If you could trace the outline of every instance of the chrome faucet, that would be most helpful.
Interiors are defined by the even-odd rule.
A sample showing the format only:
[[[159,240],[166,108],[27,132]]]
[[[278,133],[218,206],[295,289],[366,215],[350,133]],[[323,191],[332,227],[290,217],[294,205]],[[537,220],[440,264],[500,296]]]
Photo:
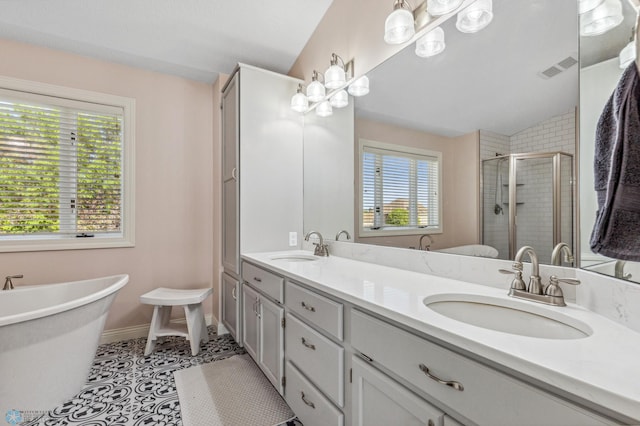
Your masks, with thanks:
[[[616,278],[620,278],[628,281],[631,277],[632,279],[632,274],[626,274],[625,276],[624,270],[625,264],[626,266],[626,261],[620,260],[616,260],[615,265],[614,275]]]
[[[325,256],[323,257],[329,256],[328,247],[324,242],[324,240],[322,236],[319,232],[315,231],[310,231],[304,236],[305,241],[309,241],[310,235],[317,235],[319,239],[319,243],[313,243],[315,246],[314,255],[319,256]]]
[[[3,290],[9,290],[14,289],[14,286],[12,280],[13,279],[23,278],[23,275],[21,274],[19,275],[13,275],[4,277],[6,278],[4,285]]]
[[[342,230],[336,234],[335,240],[338,241],[339,241],[339,237],[343,234],[346,236],[346,240],[350,240],[352,238],[347,230]]]
[[[543,290],[539,273],[539,268],[538,259],[532,247],[528,246],[523,246],[517,253],[511,270],[500,269],[499,272],[509,274],[515,274],[515,278],[512,282],[509,292],[509,296],[556,306],[566,306],[562,290],[559,285],[559,282],[575,285],[580,284],[580,281],[572,278],[559,278],[551,275],[549,284]],[[526,287],[522,278],[523,265],[522,260],[525,254],[529,255],[532,265],[532,270],[529,285]],[[559,254],[562,249],[558,249]]]
[[[562,261],[573,264],[574,260],[574,257],[568,244],[561,242],[555,246],[552,253],[551,258],[552,265],[561,265]],[[564,251],[564,258],[561,259],[561,255]]]
[[[432,243],[433,245],[433,240],[431,236],[428,234],[424,234],[420,237],[419,242],[419,250],[424,250],[429,251],[431,246]],[[429,242],[428,244],[423,247],[423,240],[425,237],[428,238]]]

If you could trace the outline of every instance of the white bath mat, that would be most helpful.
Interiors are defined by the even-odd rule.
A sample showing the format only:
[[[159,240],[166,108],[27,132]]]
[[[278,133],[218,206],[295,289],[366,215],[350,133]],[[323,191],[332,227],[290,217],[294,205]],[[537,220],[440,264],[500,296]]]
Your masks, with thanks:
[[[180,404],[183,426],[199,426],[203,425],[218,426],[274,426],[292,419],[294,415],[290,408],[264,375],[248,354],[234,356],[227,359],[176,371],[174,376]]]

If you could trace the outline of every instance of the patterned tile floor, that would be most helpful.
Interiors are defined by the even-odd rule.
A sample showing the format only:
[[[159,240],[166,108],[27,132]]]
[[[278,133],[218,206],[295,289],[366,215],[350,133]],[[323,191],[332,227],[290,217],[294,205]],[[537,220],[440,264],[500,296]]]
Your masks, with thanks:
[[[147,357],[143,356],[146,338],[133,339],[99,346],[88,380],[83,390],[73,398],[47,413],[31,419],[26,418],[19,425],[38,426],[68,425],[75,426],[149,426],[154,425],[167,426],[182,425],[178,397],[173,376],[174,371],[196,365],[212,362],[246,352],[228,335],[218,336],[209,328],[210,341],[202,345],[199,355],[192,358],[188,343],[185,339],[176,337],[165,337],[156,347],[154,352]]]

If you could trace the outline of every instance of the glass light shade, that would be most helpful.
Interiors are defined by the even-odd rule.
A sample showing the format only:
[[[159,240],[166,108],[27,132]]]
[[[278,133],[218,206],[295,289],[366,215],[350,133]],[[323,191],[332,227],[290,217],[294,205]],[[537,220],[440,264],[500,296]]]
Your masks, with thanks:
[[[388,44],[401,44],[411,39],[415,33],[414,14],[408,10],[399,7],[394,10],[387,18],[385,22],[385,28],[384,41]]]
[[[324,85],[317,80],[313,80],[307,87],[307,96],[309,101],[314,102],[318,102],[325,98],[326,93]]]
[[[619,67],[622,69],[626,69],[631,63],[635,61],[636,57],[636,50],[635,41],[631,41],[620,51],[619,58]]]
[[[345,90],[341,90],[336,93],[330,98],[330,105],[334,108],[342,108],[347,106],[348,104],[348,95],[346,91]]]
[[[292,96],[291,101],[291,109],[297,112],[307,112],[309,104],[307,96],[300,92],[298,92]]]
[[[601,4],[604,0],[579,0],[578,3],[578,13],[581,14],[585,13],[591,10],[592,10]]]
[[[343,67],[339,65],[331,65],[327,70],[324,75],[325,79],[325,87],[329,89],[336,89],[342,86],[346,83],[346,76],[345,71]]]
[[[581,15],[580,16],[580,36],[594,36],[603,34],[620,24],[624,18],[622,12],[622,5],[620,0],[605,0],[604,2],[594,9]]]
[[[438,54],[445,50],[444,30],[440,27],[437,27],[430,31],[416,41],[415,54],[420,57],[430,57]]]
[[[365,95],[369,93],[369,80],[366,75],[361,77],[355,81],[350,85],[348,89],[348,93],[356,97]]]
[[[329,101],[322,101],[316,108],[316,114],[321,117],[326,117],[332,115],[333,111],[332,112],[332,107]]]
[[[427,0],[427,11],[430,15],[435,16],[440,16],[452,12],[456,9],[462,4],[463,0]]]
[[[479,31],[486,27],[493,19],[492,4],[492,0],[477,0],[477,1],[458,13],[457,17],[456,28],[463,33],[474,33]]]

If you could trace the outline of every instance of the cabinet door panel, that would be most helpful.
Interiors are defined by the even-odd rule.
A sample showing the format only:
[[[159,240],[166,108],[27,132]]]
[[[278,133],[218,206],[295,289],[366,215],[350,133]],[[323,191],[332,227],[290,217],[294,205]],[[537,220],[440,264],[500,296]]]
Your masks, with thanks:
[[[443,421],[444,413],[414,394],[385,375],[358,358],[353,356],[353,406],[352,410],[353,416],[353,426],[385,426],[393,424],[407,426],[441,426]]]
[[[238,136],[239,118],[238,83],[237,85],[238,74],[236,74],[226,88],[222,96],[222,137],[223,141],[222,145],[223,181],[232,180],[233,169],[238,167],[238,151],[239,141]]]
[[[240,306],[239,281],[224,273],[222,275],[222,314],[221,316],[223,325],[225,326],[233,338],[241,343],[238,333],[240,321],[239,312],[240,314]]]
[[[284,345],[282,321],[284,317],[284,309],[276,304],[265,298],[260,298],[259,335],[259,359],[258,363],[267,377],[278,391],[283,395],[282,380],[283,373]]]
[[[240,270],[239,263],[239,235],[238,204],[238,185],[236,181],[231,180],[223,183],[222,234],[222,261],[225,272],[239,275]]]
[[[242,288],[243,321],[244,325],[243,330],[243,341],[245,349],[256,362],[258,361],[257,352],[259,344],[257,305],[259,300],[256,292],[247,285],[243,285]]]

